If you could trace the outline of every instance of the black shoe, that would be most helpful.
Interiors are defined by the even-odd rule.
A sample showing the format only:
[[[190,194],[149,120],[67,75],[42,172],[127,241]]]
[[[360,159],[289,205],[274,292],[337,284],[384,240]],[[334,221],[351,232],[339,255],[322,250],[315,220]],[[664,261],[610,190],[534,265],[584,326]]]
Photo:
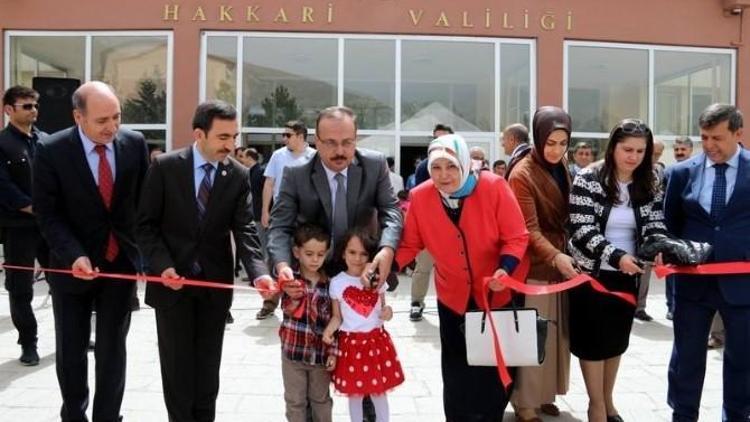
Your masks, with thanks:
[[[231,311],[227,311],[226,322],[226,324],[232,324],[234,323],[234,319],[231,313]]]
[[[636,310],[634,317],[639,320],[646,322],[650,322],[654,319],[648,314],[647,314],[645,310],[638,310],[637,312]]]
[[[31,347],[22,347],[22,354],[19,360],[23,366],[38,366],[40,359],[35,346]]]
[[[412,302],[410,312],[410,320],[414,322],[422,321],[423,317],[423,313],[425,306],[423,303],[415,301],[416,302]]]
[[[607,416],[607,422],[624,422],[624,421],[620,415],[615,415],[611,416]]]
[[[671,321],[672,319],[673,321],[673,313],[672,311],[668,311],[666,314],[666,319]]]
[[[260,309],[256,315],[256,319],[259,320],[263,320],[268,318],[274,315],[274,309],[264,307]]]
[[[139,311],[140,309],[140,302],[138,297],[136,296],[135,296],[131,298],[130,305],[130,310],[133,311]]]

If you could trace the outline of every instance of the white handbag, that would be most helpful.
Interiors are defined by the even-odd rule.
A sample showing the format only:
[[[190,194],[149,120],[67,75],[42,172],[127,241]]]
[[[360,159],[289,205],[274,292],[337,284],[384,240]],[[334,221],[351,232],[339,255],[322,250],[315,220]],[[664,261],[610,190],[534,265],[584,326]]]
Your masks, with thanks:
[[[505,308],[491,311],[504,362],[507,367],[528,366],[539,366],[543,363],[545,356],[545,345],[547,334],[547,320],[539,317],[536,308]],[[494,342],[490,321],[485,311],[479,310],[465,312],[465,333],[468,364],[472,366],[497,366],[498,362],[495,355]]]

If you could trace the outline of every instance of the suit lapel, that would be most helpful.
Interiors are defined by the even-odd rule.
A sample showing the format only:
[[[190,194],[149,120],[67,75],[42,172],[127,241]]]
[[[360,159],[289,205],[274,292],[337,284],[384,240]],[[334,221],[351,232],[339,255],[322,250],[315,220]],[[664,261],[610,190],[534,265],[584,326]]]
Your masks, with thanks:
[[[115,209],[117,201],[120,198],[122,189],[125,182],[124,177],[126,167],[125,163],[126,155],[125,151],[126,147],[123,139],[121,139],[116,135],[113,142],[115,161],[115,167],[114,188],[112,202],[112,209]]]
[[[710,214],[700,205],[700,194],[705,173],[704,169],[705,165],[705,155],[700,156],[695,158],[689,169],[689,175],[688,182],[685,188],[687,190],[684,195],[685,200],[687,206],[694,207],[699,214],[710,220]]]
[[[104,204],[97,185],[88,162],[81,138],[78,131],[78,126],[71,128],[72,132],[70,139],[69,158],[69,162],[76,170],[79,174],[82,186],[103,208]]]
[[[180,170],[177,176],[180,178],[179,186],[187,186],[189,189],[181,189],[179,190],[187,195],[183,199],[186,205],[186,211],[190,213],[190,220],[195,222],[194,228],[198,225],[197,194],[195,190],[194,177],[194,164],[192,147],[188,147],[179,153],[179,157],[183,162],[181,166],[179,166]]]
[[[348,227],[353,227],[356,218],[358,193],[360,192],[363,171],[359,161],[355,157],[355,162],[350,165],[347,171],[347,211]]]
[[[324,209],[326,217],[330,225],[332,213],[332,204],[330,187],[327,178],[326,173],[318,156],[316,154],[315,161],[313,165],[312,179],[313,185]]]
[[[750,171],[748,171],[748,164],[750,164],[750,158],[746,152],[747,151],[742,150],[739,155],[738,168],[734,188],[726,209],[724,215],[725,216],[729,215],[731,211],[737,207],[740,199],[748,196],[748,190],[750,187]]]

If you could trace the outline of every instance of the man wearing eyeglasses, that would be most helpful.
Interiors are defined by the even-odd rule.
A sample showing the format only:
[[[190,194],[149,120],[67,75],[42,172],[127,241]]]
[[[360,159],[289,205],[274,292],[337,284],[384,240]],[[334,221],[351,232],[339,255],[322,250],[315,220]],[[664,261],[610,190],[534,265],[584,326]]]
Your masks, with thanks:
[[[282,136],[285,146],[275,151],[272,155],[263,174],[265,178],[262,197],[261,236],[265,236],[270,223],[270,213],[272,202],[276,201],[280,191],[284,168],[298,166],[309,161],[316,152],[307,144],[307,128],[304,122],[298,121],[290,121],[285,124]],[[256,319],[262,320],[272,316],[279,302],[279,295],[272,298],[264,300],[263,306],[256,315]]]
[[[31,88],[20,86],[13,86],[6,91],[3,97],[3,110],[9,119],[9,124],[0,133],[0,227],[4,235],[4,252],[5,262],[10,265],[33,267],[37,258],[42,264],[46,264],[47,249],[38,229],[32,209],[32,163],[38,140],[46,134],[38,130],[34,125],[38,116],[38,105],[39,94]],[[7,270],[5,286],[9,294],[11,319],[18,332],[18,342],[22,349],[20,364],[27,366],[39,365],[39,356],[37,352],[37,322],[32,308],[34,271]]]

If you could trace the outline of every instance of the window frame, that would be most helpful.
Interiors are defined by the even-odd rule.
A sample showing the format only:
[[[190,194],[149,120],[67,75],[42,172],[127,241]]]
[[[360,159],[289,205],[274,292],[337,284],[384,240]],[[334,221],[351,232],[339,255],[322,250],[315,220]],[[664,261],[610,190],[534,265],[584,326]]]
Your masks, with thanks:
[[[569,104],[569,56],[571,47],[587,47],[617,49],[642,50],[648,52],[648,79],[647,124],[653,127],[655,112],[655,58],[656,52],[702,53],[730,55],[730,104],[736,104],[737,64],[737,50],[732,48],[718,48],[647,44],[629,43],[580,41],[572,40],[565,40],[563,44],[563,109],[570,113]],[[609,139],[609,132],[576,132],[571,133],[571,138]],[[671,142],[680,135],[655,135],[664,141]],[[695,142],[700,142],[700,136],[689,136]]]
[[[67,37],[83,37],[85,42],[84,57],[84,79],[82,83],[91,81],[92,67],[93,37],[109,36],[114,37],[166,37],[167,41],[166,74],[166,114],[164,123],[150,124],[134,124],[122,123],[121,126],[133,130],[163,130],[165,134],[165,149],[168,151],[172,149],[173,85],[173,75],[174,45],[173,32],[168,30],[150,31],[135,30],[131,31],[50,31],[28,30],[7,30],[4,37],[4,55],[3,59],[4,69],[3,81],[6,88],[10,86],[11,71],[10,66],[11,37],[40,37],[44,36]],[[6,118],[2,116],[4,124]]]
[[[503,156],[499,143],[502,133],[500,112],[501,100],[501,62],[500,51],[503,44],[525,45],[529,47],[529,121],[536,109],[537,95],[537,75],[536,40],[529,38],[505,38],[454,36],[390,35],[380,34],[324,33],[291,32],[215,31],[201,31],[200,49],[199,88],[199,101],[206,101],[206,82],[208,43],[208,37],[236,37],[236,96],[234,106],[241,111],[243,106],[243,95],[242,70],[245,38],[292,38],[333,39],[338,41],[337,88],[337,105],[344,105],[344,60],[346,40],[390,40],[395,42],[394,91],[394,130],[366,129],[358,129],[358,136],[363,137],[372,135],[391,136],[395,139],[395,159],[397,171],[399,171],[400,161],[401,137],[431,137],[431,131],[405,131],[401,129],[402,112],[401,105],[402,41],[421,41],[489,43],[493,45],[494,53],[494,102],[495,112],[493,118],[494,131],[482,132],[461,132],[471,143],[484,143],[490,162]],[[284,128],[241,126],[241,134],[259,133],[266,134],[281,134]],[[315,128],[311,128],[307,131],[312,136],[315,132]]]

